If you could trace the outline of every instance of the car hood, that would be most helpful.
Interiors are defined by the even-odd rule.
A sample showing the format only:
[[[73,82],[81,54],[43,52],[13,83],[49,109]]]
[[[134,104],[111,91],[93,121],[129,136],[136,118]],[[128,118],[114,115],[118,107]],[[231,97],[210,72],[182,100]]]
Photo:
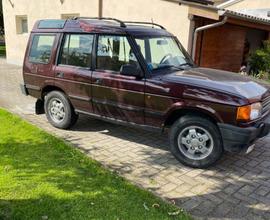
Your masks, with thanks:
[[[247,76],[243,76],[237,73],[206,68],[192,68],[189,69],[168,74],[164,76],[164,80],[186,84],[188,85],[201,87],[229,94],[231,94],[249,99],[261,99],[264,93],[266,93],[270,86],[260,81],[258,81]]]

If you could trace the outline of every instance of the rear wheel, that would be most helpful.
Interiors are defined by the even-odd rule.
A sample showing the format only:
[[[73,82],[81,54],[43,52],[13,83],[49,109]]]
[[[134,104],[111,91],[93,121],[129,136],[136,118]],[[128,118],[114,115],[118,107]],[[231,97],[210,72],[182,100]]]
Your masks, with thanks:
[[[44,102],[46,116],[49,122],[55,127],[63,129],[67,129],[74,125],[76,122],[78,118],[78,116],[75,112],[70,102],[64,93],[59,91],[52,91],[45,96],[45,104]]]
[[[188,115],[182,117],[174,123],[170,131],[170,145],[171,151],[176,158],[182,163],[188,166],[198,168],[205,168],[215,163],[222,156],[223,150],[221,138],[218,129],[216,125],[210,121],[204,118],[196,116]]]

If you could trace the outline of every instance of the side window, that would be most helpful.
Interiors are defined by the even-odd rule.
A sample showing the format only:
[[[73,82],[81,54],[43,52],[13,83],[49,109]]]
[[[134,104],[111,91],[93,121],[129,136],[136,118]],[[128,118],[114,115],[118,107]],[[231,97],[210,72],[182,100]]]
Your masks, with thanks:
[[[87,34],[69,34],[65,36],[65,39],[64,44],[62,49],[62,53],[59,60],[59,64],[75,66],[82,67],[90,67],[91,65],[92,46],[93,44],[93,35]]]
[[[132,50],[126,37],[122,36],[102,35],[98,38],[97,60],[97,69],[102,70],[107,70],[116,72],[120,72],[122,65],[129,64],[133,65],[137,68],[139,69],[140,67],[138,62]]]
[[[49,63],[50,57],[51,57],[51,53],[55,38],[55,35],[34,35],[32,41],[32,43],[29,55],[29,60],[30,62],[39,63]]]

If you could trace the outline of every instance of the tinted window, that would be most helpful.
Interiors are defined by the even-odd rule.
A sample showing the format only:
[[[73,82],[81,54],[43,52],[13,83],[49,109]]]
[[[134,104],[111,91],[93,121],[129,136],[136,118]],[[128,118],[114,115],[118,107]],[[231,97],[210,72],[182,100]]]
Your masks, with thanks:
[[[50,35],[36,35],[33,37],[32,44],[30,51],[29,60],[30,62],[47,63],[49,62],[53,45],[55,37],[56,36]]]
[[[62,50],[62,54],[60,58],[60,64],[76,66],[81,67],[90,67],[91,63],[91,58],[93,39],[93,35],[79,34],[72,34],[70,35],[66,35],[64,45]]]
[[[120,72],[121,66],[127,64],[131,64],[139,68],[139,65],[126,37],[120,36],[99,36],[98,42],[97,59],[97,69],[104,70],[108,70],[118,72]]]

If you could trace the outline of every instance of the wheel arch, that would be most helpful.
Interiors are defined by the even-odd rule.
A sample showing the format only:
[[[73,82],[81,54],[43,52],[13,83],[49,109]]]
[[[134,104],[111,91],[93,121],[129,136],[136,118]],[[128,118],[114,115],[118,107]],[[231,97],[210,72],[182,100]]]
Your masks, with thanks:
[[[40,96],[36,101],[35,106],[35,113],[39,115],[40,114],[44,114],[45,112],[44,105],[44,101],[46,94],[47,94],[52,91],[60,91],[64,93],[65,93],[64,90],[57,86],[51,85],[50,84],[45,86],[44,86],[41,91]]]
[[[64,90],[61,88],[57,86],[53,85],[47,85],[42,89],[41,94],[41,98],[43,101],[46,95],[47,94],[52,91],[60,91],[64,93],[65,94],[66,94]]]
[[[186,107],[188,108],[178,108],[171,111],[166,115],[164,123],[164,127],[169,127],[178,119],[186,115],[194,115],[206,118],[215,124],[222,122],[222,119],[216,114],[214,114],[214,113],[201,108],[190,108]]]

